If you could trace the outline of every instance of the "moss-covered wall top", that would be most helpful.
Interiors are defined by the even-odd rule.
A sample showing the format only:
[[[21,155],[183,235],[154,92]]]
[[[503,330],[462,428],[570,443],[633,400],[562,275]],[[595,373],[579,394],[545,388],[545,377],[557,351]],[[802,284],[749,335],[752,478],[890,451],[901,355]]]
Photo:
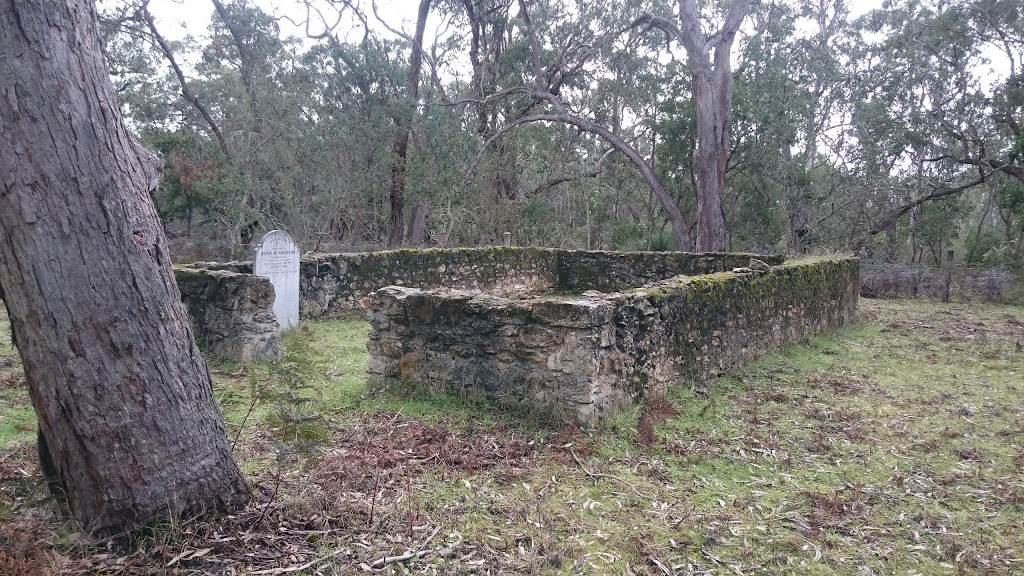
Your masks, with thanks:
[[[558,290],[567,293],[580,293],[590,290],[613,292],[627,290],[680,275],[697,275],[730,271],[736,268],[748,267],[752,258],[760,260],[768,265],[779,265],[785,260],[781,255],[761,255],[742,253],[703,253],[699,254],[680,252],[619,252],[558,250],[557,254],[558,260]]]
[[[555,249],[490,247],[454,249],[408,249],[363,253],[311,254],[301,258],[300,300],[302,317],[337,317],[361,310],[361,299],[378,289],[391,285],[429,289],[436,288],[486,292],[494,295],[520,297],[552,292],[579,293],[590,290],[609,292],[625,290],[682,274],[701,274],[748,266],[752,257],[773,265],[783,262],[782,256],[713,253],[576,251]],[[229,262],[225,263],[196,263],[192,267],[247,273],[252,273],[252,262]]]

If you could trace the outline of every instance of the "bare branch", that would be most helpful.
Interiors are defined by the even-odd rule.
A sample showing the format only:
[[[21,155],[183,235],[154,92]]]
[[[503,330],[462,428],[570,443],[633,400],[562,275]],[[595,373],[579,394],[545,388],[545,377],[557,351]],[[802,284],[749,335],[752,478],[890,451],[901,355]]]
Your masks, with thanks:
[[[474,172],[489,146],[512,130],[525,124],[541,122],[556,122],[575,126],[581,130],[599,136],[630,160],[639,171],[667,213],[680,250],[691,250],[688,232],[681,213],[675,201],[643,156],[619,136],[610,130],[584,118],[563,112],[558,114],[538,114],[520,118],[506,125],[499,130],[484,143],[479,154],[467,171],[467,177]],[[545,99],[555,98],[548,94]]]
[[[579,173],[580,174],[558,176],[550,179],[536,186],[527,196],[532,196],[551,189],[561,184],[579,180],[586,178],[595,178],[604,172],[604,164],[607,159],[615,150],[615,148],[610,148],[602,154],[595,165]]]
[[[662,31],[666,34],[668,44],[673,40],[680,42],[682,41],[682,33],[675,23],[665,18],[649,13],[644,13],[637,18],[627,27],[618,32],[621,33],[644,25],[644,29],[639,33],[642,35],[653,29],[658,29]]]
[[[191,103],[202,116],[216,139],[220,148],[229,160],[232,156],[229,146],[218,125],[205,106],[201,102],[197,95],[193,93],[185,76],[177,62],[171,49],[156,27],[153,16],[148,10],[148,1],[143,3],[138,12],[146,23],[155,40],[167,59],[179,82],[182,96]]]
[[[539,90],[547,87],[543,81],[544,76],[540,62],[540,48],[530,15],[526,4],[526,0],[518,0],[520,8],[520,14],[523,19],[529,42],[531,55],[531,61],[533,69],[535,88]]]
[[[682,26],[679,30],[679,40],[687,52],[693,65],[694,55],[699,54],[707,55],[710,50],[700,24],[700,15],[695,0],[679,0],[679,19]],[[739,2],[744,0],[735,0]]]
[[[868,236],[874,236],[882,232],[901,217],[916,207],[928,202],[959,193],[985,182],[988,176],[983,170],[979,170],[980,174],[978,178],[961,185],[949,189],[939,190],[913,200],[883,218],[873,227],[868,231]]]
[[[711,49],[716,47],[724,41],[731,41],[731,39],[737,32],[748,12],[752,4],[751,0],[734,0],[730,7],[725,20],[721,29],[708,37],[707,44],[707,49]]]
[[[489,96],[485,98],[474,98],[470,97],[462,98],[456,101],[445,102],[445,106],[458,106],[466,104],[487,104],[498,101],[514,94],[521,94],[534,95],[536,92],[523,87],[515,87]]]

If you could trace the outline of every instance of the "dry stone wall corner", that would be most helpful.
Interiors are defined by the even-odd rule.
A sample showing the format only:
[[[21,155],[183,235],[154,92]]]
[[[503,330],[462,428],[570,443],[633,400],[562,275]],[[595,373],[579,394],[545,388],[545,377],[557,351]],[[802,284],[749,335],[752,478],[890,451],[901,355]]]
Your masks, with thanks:
[[[750,268],[750,255],[704,255],[685,264],[698,275],[676,275],[623,291],[629,273],[614,278],[615,265],[600,265],[600,261],[630,260],[630,255],[568,254],[567,258],[585,262],[583,271],[558,270],[574,289],[589,288],[584,294],[516,299],[456,290],[386,287],[365,298],[371,317],[369,380],[373,386],[403,385],[450,394],[483,396],[503,404],[528,408],[585,425],[594,425],[644,397],[661,394],[686,379],[705,379],[734,369],[759,355],[841,325],[855,317],[859,284],[857,259],[840,257],[784,263],[781,259],[766,259],[774,264]],[[638,274],[654,277],[665,275],[640,268]],[[593,290],[594,285],[620,291],[607,293]],[[598,269],[613,270],[613,275],[597,276]]]
[[[224,270],[210,270],[196,267],[176,266],[174,270],[179,290],[197,340],[207,352],[222,358],[243,363],[281,358],[283,352],[279,325],[273,310],[274,288],[267,278]]]

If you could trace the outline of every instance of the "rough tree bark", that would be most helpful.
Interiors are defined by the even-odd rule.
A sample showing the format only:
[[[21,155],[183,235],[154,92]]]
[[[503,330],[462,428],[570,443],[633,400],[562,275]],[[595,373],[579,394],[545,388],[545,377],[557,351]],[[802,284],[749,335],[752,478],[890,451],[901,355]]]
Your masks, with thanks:
[[[124,125],[101,51],[95,8],[91,0],[42,1],[10,0],[0,3],[0,223],[0,274],[40,431],[64,485],[70,510],[88,532],[105,534],[204,510],[232,507],[248,500],[249,491],[229,451],[221,415],[214,401],[209,372],[196,344],[177,290],[162,228],[149,195],[159,181],[160,162],[137,142]]]
[[[696,167],[698,228],[696,246],[698,252],[721,251],[726,249],[726,232],[721,200],[729,154],[729,141],[731,136],[733,79],[730,59],[732,46],[739,28],[750,9],[751,0],[732,0],[721,29],[710,35],[705,35],[701,28],[700,14],[695,0],[679,0],[679,27],[669,20],[650,14],[644,14],[634,22],[633,26],[644,24],[649,28],[659,28],[685,48],[690,69],[697,128],[697,148],[694,159]]]
[[[411,51],[406,90],[407,106],[400,107],[400,113],[395,117],[396,133],[391,150],[393,155],[391,171],[390,206],[390,221],[388,243],[388,247],[399,247],[403,244],[405,191],[406,185],[406,169],[411,126],[417,99],[423,55],[422,46],[426,22],[430,8],[431,0],[421,0],[419,4],[415,35],[411,42]]]

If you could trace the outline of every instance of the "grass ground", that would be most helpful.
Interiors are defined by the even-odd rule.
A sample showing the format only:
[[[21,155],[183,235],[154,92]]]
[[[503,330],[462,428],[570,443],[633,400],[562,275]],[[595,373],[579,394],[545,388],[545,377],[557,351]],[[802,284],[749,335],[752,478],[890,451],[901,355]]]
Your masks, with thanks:
[[[863,300],[859,323],[763,359],[699,392],[683,382],[671,397],[651,403],[593,433],[460,400],[367,395],[363,381],[365,323],[357,322],[311,323],[288,338],[286,362],[249,368],[214,365],[215,387],[240,461],[258,495],[248,509],[230,517],[188,519],[129,540],[95,542],[82,535],[46,497],[34,466],[34,421],[13,349],[0,339],[0,573],[231,574],[783,574],[1012,574],[1024,569],[1024,308],[1006,306]]]

